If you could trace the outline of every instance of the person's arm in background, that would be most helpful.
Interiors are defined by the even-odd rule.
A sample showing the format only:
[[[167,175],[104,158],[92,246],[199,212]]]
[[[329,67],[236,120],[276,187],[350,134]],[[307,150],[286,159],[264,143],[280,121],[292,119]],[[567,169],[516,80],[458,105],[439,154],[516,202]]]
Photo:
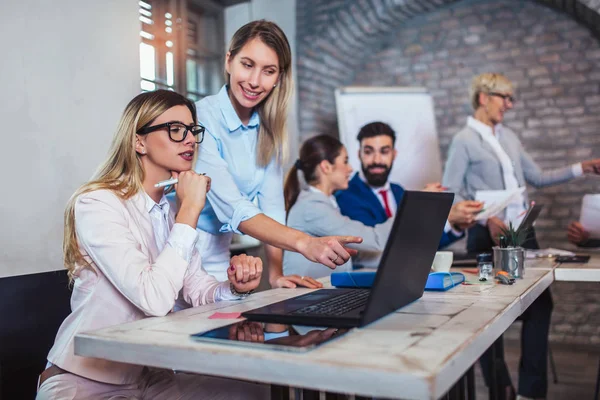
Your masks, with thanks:
[[[348,243],[358,243],[362,240],[357,237],[331,237],[315,238],[298,231],[289,228],[263,214],[261,210],[240,192],[228,169],[227,163],[220,155],[218,140],[207,130],[200,150],[201,154],[194,169],[200,173],[204,173],[212,178],[211,189],[207,196],[217,217],[224,225],[222,230],[244,233],[273,246],[286,250],[298,252],[311,261],[320,263],[331,268],[346,262],[354,252],[349,252],[343,247]]]
[[[563,183],[587,173],[600,173],[600,159],[590,160],[564,167],[545,171],[541,169],[529,154],[525,150],[519,141],[520,151],[520,157],[524,175],[526,181],[535,187],[540,188],[546,186]]]
[[[471,200],[465,200],[454,204],[449,213],[447,222],[441,239],[438,248],[439,249],[446,247],[465,236],[465,231],[475,224],[475,217],[477,213],[481,211],[483,207],[483,203]]]
[[[574,222],[569,225],[568,230],[568,237],[569,241],[579,247],[588,248],[593,248],[600,247],[600,239],[594,239],[590,238],[590,234],[584,228],[580,222]]]

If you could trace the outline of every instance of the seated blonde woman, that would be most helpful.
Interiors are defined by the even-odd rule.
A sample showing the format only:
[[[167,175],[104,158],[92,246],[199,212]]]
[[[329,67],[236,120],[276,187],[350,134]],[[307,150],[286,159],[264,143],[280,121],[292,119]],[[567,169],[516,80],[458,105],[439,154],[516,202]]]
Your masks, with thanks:
[[[347,151],[341,142],[332,136],[320,135],[307,140],[302,146],[299,158],[286,177],[284,188],[284,194],[288,226],[315,236],[332,236],[343,232],[344,235],[359,236],[363,239],[362,243],[350,245],[356,250],[378,252],[383,251],[394,219],[371,227],[342,215],[333,196],[334,192],[347,188],[352,168],[348,163]],[[284,275],[297,275],[305,279],[318,278],[330,275],[331,269],[308,260],[300,254],[284,251],[283,267]],[[309,187],[301,191],[298,176],[301,170]],[[338,267],[335,271],[352,271],[352,260]]]
[[[198,125],[194,103],[171,91],[161,90],[138,95],[127,105],[112,144],[108,158],[93,180],[80,187],[70,199],[65,212],[64,261],[73,284],[71,303],[72,312],[62,324],[48,356],[48,367],[41,375],[37,399],[105,399],[122,398],[147,399],[244,398],[262,399],[268,396],[268,386],[224,379],[186,374],[74,355],[75,334],[154,316],[163,316],[172,311],[176,303],[182,308],[244,297],[258,285],[262,271],[260,259],[244,256],[232,258],[227,281],[221,283],[202,269],[200,254],[194,249],[198,236],[195,228],[210,186],[210,178],[191,171],[194,157],[203,138],[204,128]],[[180,207],[176,211],[167,201],[162,187],[156,188],[154,184],[173,177],[179,179],[174,189]]]

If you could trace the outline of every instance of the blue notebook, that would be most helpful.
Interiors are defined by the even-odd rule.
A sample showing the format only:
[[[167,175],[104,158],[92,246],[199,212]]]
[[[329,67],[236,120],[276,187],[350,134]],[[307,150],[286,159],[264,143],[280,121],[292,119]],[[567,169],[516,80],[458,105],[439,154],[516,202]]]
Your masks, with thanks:
[[[368,288],[372,286],[374,282],[376,274],[376,271],[354,271],[352,272],[333,272],[331,275],[331,285],[338,287],[353,287]],[[464,275],[459,272],[435,272],[429,274],[427,282],[425,286],[425,290],[440,291],[444,291],[449,289],[462,283],[465,279]]]

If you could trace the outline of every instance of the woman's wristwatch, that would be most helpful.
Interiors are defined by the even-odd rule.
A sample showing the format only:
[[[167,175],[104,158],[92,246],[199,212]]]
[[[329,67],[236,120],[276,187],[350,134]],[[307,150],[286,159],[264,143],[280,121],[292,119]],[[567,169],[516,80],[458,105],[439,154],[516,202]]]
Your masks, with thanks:
[[[238,292],[232,282],[230,282],[230,290],[233,295],[240,298],[241,299],[245,298],[255,291],[253,290],[251,290],[247,292]]]

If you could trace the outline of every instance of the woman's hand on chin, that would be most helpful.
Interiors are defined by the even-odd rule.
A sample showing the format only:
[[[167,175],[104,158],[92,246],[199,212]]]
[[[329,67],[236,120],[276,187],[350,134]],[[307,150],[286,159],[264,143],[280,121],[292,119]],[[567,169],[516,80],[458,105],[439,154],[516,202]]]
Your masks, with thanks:
[[[198,174],[192,170],[188,170],[178,173],[174,171],[172,173],[173,177],[178,179],[178,183],[175,186],[176,195],[182,207],[188,207],[197,208],[201,211],[205,204],[207,192],[210,190],[211,180],[209,176]]]
[[[172,171],[173,178],[178,178],[178,183],[174,185],[179,206],[176,221],[178,223],[185,223],[195,229],[197,224],[200,213],[205,205],[207,192],[210,188],[210,178],[204,175],[200,175],[191,170],[179,173]]]

